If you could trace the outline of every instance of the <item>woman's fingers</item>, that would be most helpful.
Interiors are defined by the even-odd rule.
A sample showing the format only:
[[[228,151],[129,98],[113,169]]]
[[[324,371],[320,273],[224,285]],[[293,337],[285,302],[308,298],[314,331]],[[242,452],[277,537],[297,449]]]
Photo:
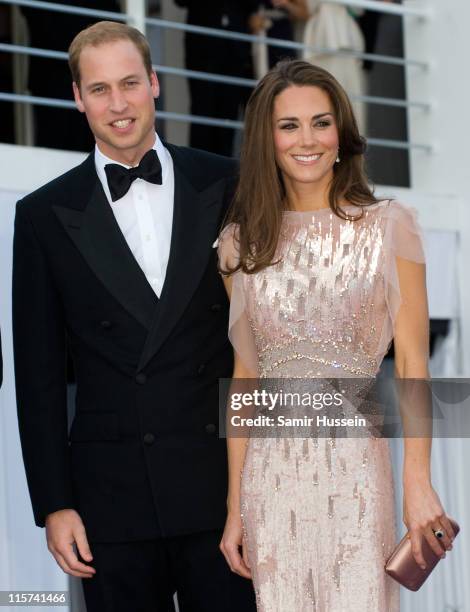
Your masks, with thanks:
[[[250,563],[248,557],[248,553],[247,546],[245,540],[243,540],[242,547],[242,558],[247,571],[248,571],[249,575],[250,576],[245,576],[251,578],[251,570]]]
[[[411,543],[411,548],[413,556],[417,564],[424,570],[426,566],[426,563],[422,553],[422,535],[419,529],[418,528],[414,529],[410,529],[409,534],[410,539]]]
[[[242,546],[242,554],[243,560],[245,564],[249,569],[250,567],[250,565],[248,557],[248,552],[247,545],[245,539],[243,539]]]
[[[220,547],[223,554],[231,570],[236,573],[243,577],[247,578],[251,578],[251,573],[249,569],[246,565],[239,551],[239,547],[237,543],[225,540],[223,540]]]
[[[440,522],[443,527],[446,534],[449,538],[451,540],[453,540],[456,536],[455,532],[449,519],[446,515],[445,515],[440,518]]]
[[[236,557],[236,556],[233,552],[233,546],[230,544],[228,539],[223,538],[221,542],[219,547],[225,558],[227,563],[232,571],[235,571],[235,568],[238,563]]]
[[[426,539],[429,545],[435,554],[440,558],[444,558],[445,554],[445,548],[443,544],[440,539],[436,537],[432,528],[429,527],[424,530],[423,535]]]
[[[445,550],[451,550],[452,546],[451,539],[448,534],[447,531],[442,524],[436,523],[432,525],[431,530],[434,537]],[[444,534],[440,539],[436,536],[435,532],[440,532]]]
[[[431,527],[427,527],[423,532],[420,528],[411,529],[409,533],[411,544],[412,554],[417,564],[424,570],[426,566],[426,561],[423,555],[422,544],[424,537],[428,544],[435,554],[440,558],[445,558],[445,550],[444,545],[435,535]]]
[[[231,566],[233,571],[241,576],[246,578],[250,578],[251,574],[242,557],[240,554],[238,546],[231,544],[228,549],[228,554]]]

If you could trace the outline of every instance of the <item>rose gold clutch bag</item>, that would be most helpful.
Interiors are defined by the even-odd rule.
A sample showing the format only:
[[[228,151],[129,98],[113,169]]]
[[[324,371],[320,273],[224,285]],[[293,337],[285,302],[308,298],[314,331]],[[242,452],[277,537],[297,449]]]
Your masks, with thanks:
[[[386,563],[385,568],[386,573],[388,574],[403,586],[413,591],[417,591],[421,587],[440,559],[433,551],[424,537],[422,540],[422,551],[427,566],[424,570],[415,562],[411,549],[411,542],[406,533],[391,555]],[[459,526],[454,520],[449,518],[456,537],[460,529]]]

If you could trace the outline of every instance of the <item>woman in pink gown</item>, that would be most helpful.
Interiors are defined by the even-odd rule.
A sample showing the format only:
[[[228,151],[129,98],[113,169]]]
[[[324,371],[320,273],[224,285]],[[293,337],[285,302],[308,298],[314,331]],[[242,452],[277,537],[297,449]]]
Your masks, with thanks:
[[[285,61],[269,72],[256,88],[247,107],[239,186],[228,222],[219,239],[220,266],[231,302],[229,335],[235,351],[234,378],[320,379],[331,378],[374,378],[393,337],[397,378],[427,378],[428,322],[423,249],[414,212],[396,201],[377,201],[370,189],[363,170],[363,144],[346,94],[332,76],[324,70],[301,61]],[[393,479],[387,438],[375,437],[285,437],[281,435],[228,439],[229,469],[228,518],[220,547],[232,570],[253,581],[260,612],[396,612],[399,608],[399,587],[384,571],[384,564],[396,544]],[[404,442],[404,516],[417,562],[422,565],[421,540],[424,536],[439,555],[452,546],[453,530],[430,480],[430,438],[407,438]],[[433,534],[438,528],[446,534],[441,541]]]

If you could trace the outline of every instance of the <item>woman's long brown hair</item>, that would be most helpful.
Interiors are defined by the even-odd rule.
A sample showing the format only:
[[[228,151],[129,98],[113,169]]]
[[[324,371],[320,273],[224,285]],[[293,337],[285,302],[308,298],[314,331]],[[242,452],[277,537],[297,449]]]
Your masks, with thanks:
[[[348,218],[338,203],[343,200],[358,206],[367,206],[377,202],[368,183],[364,168],[365,139],[359,134],[357,123],[347,94],[335,78],[325,70],[302,60],[283,60],[267,73],[257,86],[251,95],[246,108],[244,134],[240,162],[240,176],[233,203],[227,216],[225,224],[234,223],[238,225],[237,238],[239,261],[235,267],[220,271],[228,275],[240,269],[247,274],[257,272],[273,264],[282,221],[282,214],[286,209],[286,195],[281,173],[275,159],[272,119],[275,97],[290,86],[315,86],[326,92],[332,104],[338,131],[341,162],[334,165],[334,173],[329,192],[329,204],[333,212],[343,219]]]

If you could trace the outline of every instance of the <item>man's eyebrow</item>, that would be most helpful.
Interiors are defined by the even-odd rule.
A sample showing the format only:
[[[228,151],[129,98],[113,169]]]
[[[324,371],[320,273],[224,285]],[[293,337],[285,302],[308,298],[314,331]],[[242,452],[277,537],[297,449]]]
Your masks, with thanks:
[[[89,84],[86,87],[87,90],[90,90],[96,87],[100,86],[104,86],[106,84],[103,82],[93,82]]]
[[[137,79],[141,78],[140,75],[136,74],[130,74],[120,79],[121,82],[124,81],[131,79]]]
[[[90,90],[96,87],[106,85],[106,83],[104,82],[93,82],[86,86],[86,90]],[[137,79],[141,77],[137,74],[131,74],[127,75],[121,79],[120,78],[120,82],[123,82],[130,79]]]
[[[333,116],[333,113],[329,112],[325,112],[313,116],[312,119],[316,120],[329,115]],[[279,121],[297,121],[299,117],[282,117],[277,120]]]

